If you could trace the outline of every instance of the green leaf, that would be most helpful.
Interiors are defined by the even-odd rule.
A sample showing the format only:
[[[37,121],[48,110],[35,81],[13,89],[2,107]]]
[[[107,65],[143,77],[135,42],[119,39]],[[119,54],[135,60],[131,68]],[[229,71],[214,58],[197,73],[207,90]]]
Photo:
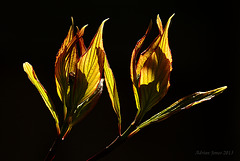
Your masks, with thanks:
[[[56,123],[56,127],[59,134],[60,133],[59,122],[58,115],[57,115],[55,107],[49,95],[43,86],[38,79],[32,66],[27,62],[26,61],[23,65],[24,71],[27,73],[28,77],[33,84],[35,86],[42,97],[45,103],[52,115]]]
[[[167,108],[156,114],[149,119],[139,125],[133,133],[129,135],[132,135],[136,133],[141,129],[153,123],[159,122],[180,111],[186,109],[188,109],[193,106],[202,102],[209,100],[218,95],[222,93],[227,87],[228,86],[224,86],[216,89],[204,92],[197,92],[188,96],[185,97],[177,101]]]
[[[106,84],[110,99],[111,99],[112,105],[114,110],[116,114],[118,119],[118,124],[119,132],[121,135],[121,118],[120,105],[118,93],[117,88],[116,82],[114,76],[107,59],[106,55],[105,54],[104,67],[104,75]]]

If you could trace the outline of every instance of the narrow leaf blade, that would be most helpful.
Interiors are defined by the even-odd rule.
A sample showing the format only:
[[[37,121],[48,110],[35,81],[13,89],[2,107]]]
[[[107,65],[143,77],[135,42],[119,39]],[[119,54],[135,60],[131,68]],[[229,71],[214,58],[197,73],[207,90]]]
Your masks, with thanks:
[[[144,122],[137,127],[133,134],[137,132],[141,129],[153,123],[159,122],[182,110],[187,109],[188,109],[193,106],[203,102],[209,100],[218,95],[222,93],[227,87],[228,86],[222,86],[224,87],[217,88],[209,91],[203,92],[197,92],[188,96],[184,97],[185,98],[180,99],[167,108],[156,114],[149,119]]]
[[[27,62],[26,61],[23,65],[23,68],[24,70],[27,74],[29,79],[37,89],[40,94],[42,97],[45,103],[52,115],[56,123],[56,127],[58,131],[58,133],[60,133],[59,122],[58,116],[56,112],[55,107],[49,95],[43,86],[38,79],[32,66]]]
[[[157,16],[157,20],[156,20],[159,31],[159,32],[162,36],[163,32],[163,28],[161,20],[159,14]]]
[[[106,84],[110,99],[111,99],[112,105],[114,110],[116,114],[118,119],[118,124],[119,132],[121,135],[121,118],[120,105],[118,93],[117,88],[116,82],[114,76],[107,59],[106,55],[105,54],[104,67],[104,76]]]

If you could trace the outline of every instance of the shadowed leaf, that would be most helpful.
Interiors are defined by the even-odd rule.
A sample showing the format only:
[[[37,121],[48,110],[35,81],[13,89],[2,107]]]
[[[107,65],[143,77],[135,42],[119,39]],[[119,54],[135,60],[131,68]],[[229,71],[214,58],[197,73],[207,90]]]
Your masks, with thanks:
[[[168,38],[168,31],[171,19],[174,16],[171,16],[168,21],[162,35],[162,37],[160,32],[159,35],[146,51],[140,56],[137,66],[137,73],[140,72],[139,86],[140,101],[141,105],[141,109],[144,111],[143,114],[148,111],[162,99],[166,94],[170,85],[169,80],[170,82],[170,73],[172,70],[172,60],[171,53],[169,49]]]
[[[76,64],[79,58],[78,56],[76,42],[77,44],[78,39],[83,36],[86,25],[74,35],[74,29],[73,18],[72,20],[72,24],[69,30],[68,34],[63,43],[60,49],[56,58],[55,67],[55,78],[57,90],[59,96],[64,105],[64,116],[66,116],[67,112],[67,106],[69,106],[69,79],[69,75],[70,73],[74,75],[75,75],[76,71]]]
[[[76,81],[74,85],[74,106],[77,106],[83,102],[92,95],[97,88],[99,83],[101,79],[104,63],[104,58],[105,52],[104,52],[102,36],[103,28],[104,24],[107,19],[103,21],[98,30],[85,54],[81,56],[77,64]]]
[[[91,111],[98,101],[98,100],[102,93],[103,89],[103,83],[104,79],[101,79],[100,84],[99,82],[98,86],[93,95],[92,95],[87,99],[83,102],[77,106],[77,107],[74,111],[72,115],[72,126],[79,122],[86,117],[89,112]]]
[[[150,21],[150,23],[144,35],[137,43],[132,53],[130,67],[130,73],[133,86],[133,90],[135,98],[136,104],[138,111],[140,110],[140,102],[138,92],[138,80],[139,76],[137,74],[136,69],[137,57],[140,50],[146,37],[149,33],[152,27],[152,21]]]

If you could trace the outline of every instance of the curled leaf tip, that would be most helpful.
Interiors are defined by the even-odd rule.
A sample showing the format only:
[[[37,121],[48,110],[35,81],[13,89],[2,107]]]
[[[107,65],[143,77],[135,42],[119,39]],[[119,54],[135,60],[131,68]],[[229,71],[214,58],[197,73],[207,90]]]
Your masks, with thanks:
[[[109,20],[111,18],[107,18],[102,22],[105,22]]]
[[[109,20],[109,18],[107,18],[103,20],[101,24],[101,28],[103,28],[103,27],[105,23],[105,22]]]
[[[168,20],[167,24],[166,25],[166,26],[168,29],[171,21],[171,20],[175,14],[176,13],[173,13]]]
[[[103,30],[103,29],[105,22],[109,20],[109,18],[106,18],[106,19],[102,21],[100,28]]]
[[[71,17],[72,25],[74,25],[74,20],[72,15]]]

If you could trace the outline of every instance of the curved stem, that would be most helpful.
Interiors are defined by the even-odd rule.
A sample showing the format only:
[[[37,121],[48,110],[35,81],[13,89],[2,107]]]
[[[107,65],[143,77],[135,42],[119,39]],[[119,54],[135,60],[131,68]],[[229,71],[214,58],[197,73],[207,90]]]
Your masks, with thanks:
[[[100,159],[104,157],[111,152],[118,146],[124,142],[124,140],[120,139],[122,138],[118,136],[112,143],[107,146],[101,151],[97,153],[86,161],[95,161]]]
[[[136,125],[135,122],[133,122],[122,135],[117,137],[112,143],[107,146],[101,151],[97,153],[86,161],[96,161],[104,157],[114,150],[117,147],[126,141],[129,137],[128,137],[130,133],[136,129]]]
[[[66,122],[68,121],[65,121],[61,128],[61,132],[60,133],[56,138],[48,152],[48,154],[46,156],[44,161],[52,161],[55,157],[57,150],[59,147],[63,142],[68,133],[70,132],[72,127]]]
[[[45,161],[52,161],[55,157],[56,152],[59,146],[63,141],[61,138],[62,137],[57,136],[57,138],[56,138],[48,152],[47,156],[45,157]]]

